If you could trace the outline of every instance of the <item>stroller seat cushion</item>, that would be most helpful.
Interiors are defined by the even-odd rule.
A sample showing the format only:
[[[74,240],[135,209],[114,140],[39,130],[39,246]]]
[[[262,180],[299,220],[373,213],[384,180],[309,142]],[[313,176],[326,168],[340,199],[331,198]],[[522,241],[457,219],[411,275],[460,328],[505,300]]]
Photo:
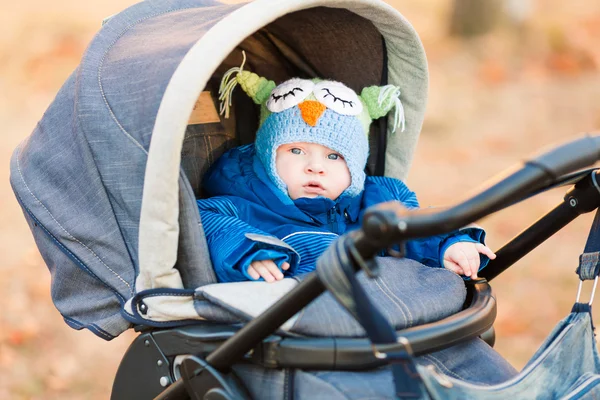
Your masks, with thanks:
[[[389,257],[382,257],[377,259],[380,269],[380,276],[374,279],[368,279],[363,272],[358,274],[358,279],[376,305],[397,330],[440,320],[461,310],[466,297],[466,290],[463,280],[457,275],[445,269],[428,267],[409,259],[400,259]],[[207,313],[207,304],[212,305],[211,320],[217,314],[213,308],[221,309],[224,317],[223,322],[230,322],[231,314],[239,317],[240,321],[247,321],[259,315],[281,298],[298,284],[297,280],[288,278],[274,283],[258,282],[245,282],[225,283],[202,286],[196,290],[197,311]],[[324,293],[307,307],[284,324],[281,329],[286,332],[311,336],[363,337],[366,333],[356,320],[328,293]]]
[[[295,287],[298,283],[295,279],[288,278],[271,283],[259,281],[233,282],[207,285],[196,289],[196,299],[206,300],[211,303],[239,317],[239,321],[247,321],[263,313],[267,309]],[[283,329],[291,327],[291,325],[296,318],[296,316],[284,324]]]

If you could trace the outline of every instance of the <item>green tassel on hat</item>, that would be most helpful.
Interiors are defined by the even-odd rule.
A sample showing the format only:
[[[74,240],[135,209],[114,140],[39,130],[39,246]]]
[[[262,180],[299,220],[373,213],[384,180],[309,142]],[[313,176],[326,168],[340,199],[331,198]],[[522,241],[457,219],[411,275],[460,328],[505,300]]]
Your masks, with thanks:
[[[367,108],[371,119],[377,119],[387,115],[392,108],[395,108],[394,121],[392,132],[395,132],[400,123],[402,133],[405,129],[405,115],[403,106],[399,98],[400,94],[400,90],[397,86],[391,85],[387,85],[385,86],[372,86],[363,89],[360,96]]]
[[[235,87],[239,84],[242,88],[252,99],[255,103],[261,105],[261,121],[268,115],[264,115],[266,109],[265,104],[271,92],[276,87],[275,82],[259,76],[255,73],[242,70],[246,61],[246,56],[244,51],[242,51],[243,61],[240,67],[234,67],[228,70],[224,75],[221,82],[219,90],[220,110],[220,115],[225,115],[225,119],[229,117],[229,112],[232,102],[232,94]]]

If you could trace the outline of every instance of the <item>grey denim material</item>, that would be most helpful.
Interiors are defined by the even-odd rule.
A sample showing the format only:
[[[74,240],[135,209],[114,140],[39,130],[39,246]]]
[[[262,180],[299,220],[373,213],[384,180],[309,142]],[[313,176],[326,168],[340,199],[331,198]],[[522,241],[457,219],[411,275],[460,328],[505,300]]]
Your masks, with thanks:
[[[596,399],[600,394],[600,361],[590,313],[586,311],[576,310],[558,324],[521,372],[519,373],[483,341],[475,339],[450,348],[416,358],[418,368],[427,390],[424,399],[447,400],[472,399],[492,400],[567,399]],[[356,372],[330,371],[270,370],[244,364],[234,367],[235,371],[255,398],[266,399],[277,399],[286,398],[281,394],[291,390],[296,398],[325,399],[394,399],[394,389],[391,373],[385,368]],[[291,376],[294,381],[294,386],[284,384]]]
[[[381,400],[395,398],[391,372],[386,367],[365,371],[319,371],[289,370],[270,370],[247,364],[239,364],[234,367],[235,374],[244,382],[253,399],[276,400],[284,399],[289,392],[297,399],[341,400],[358,399]],[[511,366],[496,352],[480,339],[473,339],[458,346],[432,353],[416,359],[420,369],[427,371],[432,364],[450,376],[459,377],[473,384],[488,385],[507,381],[516,375],[517,371]],[[455,399],[479,398],[460,396]],[[441,400],[450,397],[431,397]],[[293,386],[288,382],[293,378]]]
[[[462,278],[447,270],[427,267],[410,259],[398,259],[390,257],[378,257],[377,261],[380,268],[380,277],[371,280],[362,272],[357,273],[358,279],[374,303],[393,326],[399,330],[426,323],[437,321],[460,311],[465,301],[466,291]],[[355,319],[330,293],[325,292],[301,311],[292,326],[288,330],[292,333],[314,337],[365,337],[365,331]],[[228,303],[226,295],[219,298],[204,295],[200,287],[196,293],[195,307],[198,314],[208,319],[220,322],[232,322],[232,315],[237,316],[240,322],[249,320],[251,317],[233,305],[235,299]],[[233,291],[230,296],[238,296]]]
[[[462,380],[441,376],[437,373],[423,369],[421,372],[432,398],[453,400],[470,398],[486,400],[515,399],[596,399],[600,393],[600,360],[594,335],[590,312],[582,312],[573,312],[557,325],[521,372],[511,379],[494,385],[473,385]]]
[[[466,296],[466,292],[463,280],[457,275],[447,270],[430,268],[409,259],[397,259],[390,257],[381,257],[377,259],[380,270],[380,277],[370,280],[362,271],[358,273],[358,281],[365,289],[366,293],[390,323],[397,330],[440,320],[461,310]],[[339,336],[360,337],[365,336],[364,330],[351,314],[336,300],[331,293],[326,292],[302,311],[291,331],[298,333],[319,336]]]
[[[235,8],[211,1],[193,0],[144,1],[110,19],[90,44],[79,66],[63,86],[30,137],[17,148],[11,160],[11,183],[29,221],[39,249],[53,276],[52,296],[55,304],[70,325],[79,328],[86,327],[105,339],[113,338],[131,326],[121,315],[121,305],[133,295],[138,262],[138,232],[144,173],[150,137],[162,94],[174,70],[189,48],[217,21]],[[194,195],[189,183],[182,175],[180,182],[180,239],[178,267],[187,288],[215,282],[202,232]],[[170,29],[172,36],[159,35]],[[36,219],[38,225],[32,225],[32,216]]]
[[[600,252],[588,252],[580,255],[580,262],[576,272],[579,276],[581,280],[594,280],[598,276],[600,267]]]

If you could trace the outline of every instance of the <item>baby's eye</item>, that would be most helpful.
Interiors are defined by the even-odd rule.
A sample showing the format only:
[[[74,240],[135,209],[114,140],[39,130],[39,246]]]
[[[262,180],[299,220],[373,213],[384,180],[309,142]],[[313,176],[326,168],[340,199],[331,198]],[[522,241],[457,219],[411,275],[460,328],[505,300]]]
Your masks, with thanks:
[[[294,148],[290,149],[290,152],[297,155],[301,155],[303,153],[301,149],[297,148]]]
[[[341,155],[334,153],[332,153],[328,155],[328,159],[333,160],[337,160],[342,158]]]

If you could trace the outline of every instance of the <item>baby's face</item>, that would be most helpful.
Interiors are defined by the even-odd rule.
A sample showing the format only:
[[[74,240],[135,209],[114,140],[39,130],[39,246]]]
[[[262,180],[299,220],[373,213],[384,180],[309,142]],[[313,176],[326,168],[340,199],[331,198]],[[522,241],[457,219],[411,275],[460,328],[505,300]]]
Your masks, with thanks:
[[[351,176],[344,158],[338,153],[322,145],[313,143],[296,142],[280,146],[276,152],[276,164],[277,172],[287,186],[289,196],[294,200],[304,197],[313,198],[320,196],[335,200],[351,184]]]

